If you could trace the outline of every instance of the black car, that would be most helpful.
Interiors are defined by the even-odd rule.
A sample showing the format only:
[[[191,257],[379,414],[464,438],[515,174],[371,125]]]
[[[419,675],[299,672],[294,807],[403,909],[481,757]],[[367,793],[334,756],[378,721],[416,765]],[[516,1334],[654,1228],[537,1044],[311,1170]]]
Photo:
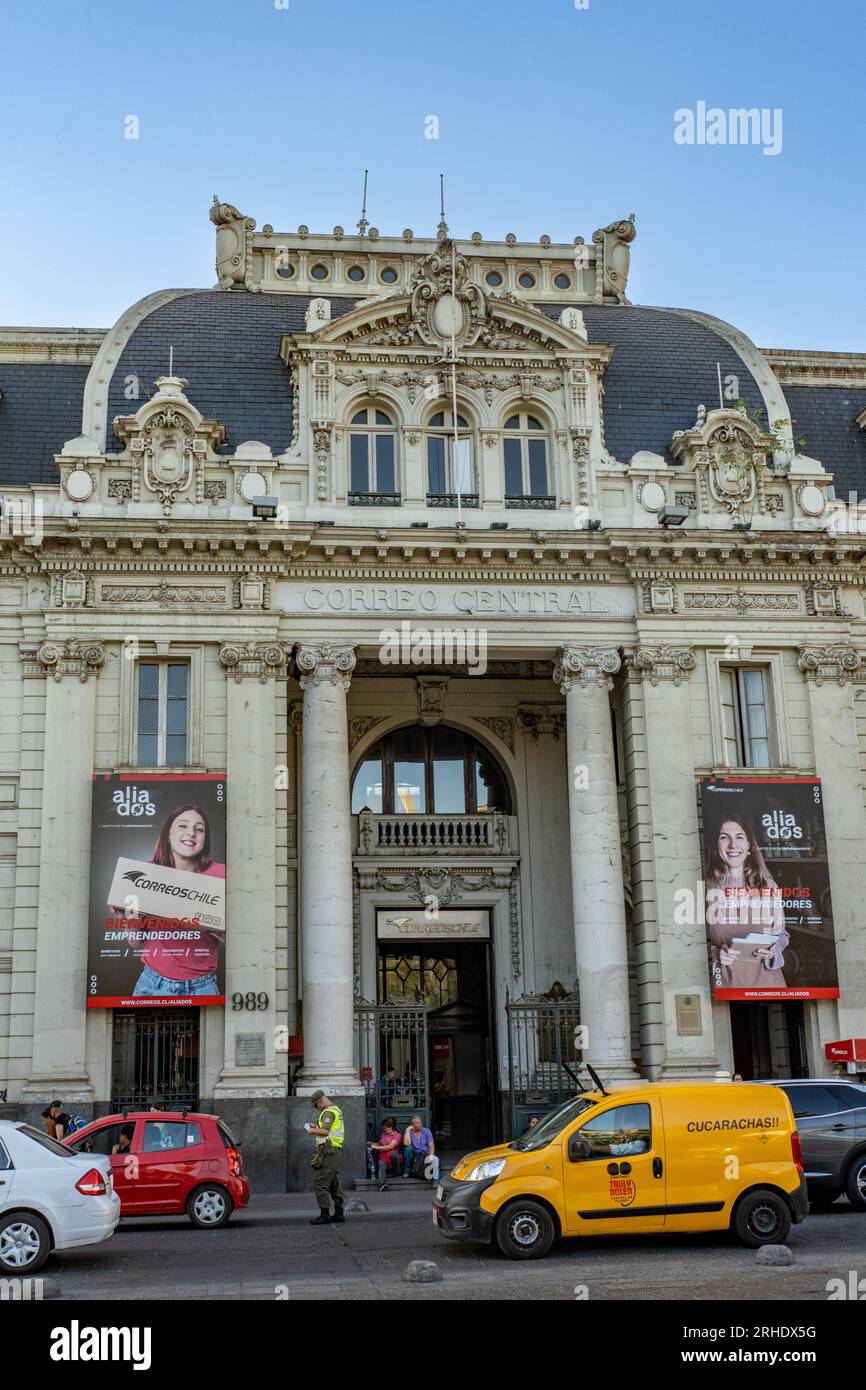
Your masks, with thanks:
[[[814,1078],[796,1078],[769,1082],[784,1090],[790,1099],[801,1142],[810,1203],[817,1207],[828,1206],[844,1192],[855,1209],[866,1210],[866,1085],[845,1080]]]

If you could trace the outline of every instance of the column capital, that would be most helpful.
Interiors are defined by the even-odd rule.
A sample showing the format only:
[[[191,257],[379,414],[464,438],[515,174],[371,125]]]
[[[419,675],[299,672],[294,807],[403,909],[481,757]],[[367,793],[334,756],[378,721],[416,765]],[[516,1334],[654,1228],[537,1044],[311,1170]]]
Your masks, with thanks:
[[[265,685],[269,678],[287,679],[289,654],[287,649],[279,643],[247,642],[243,643],[225,643],[220,646],[219,659],[226,672],[227,678],[232,676],[237,684],[246,679],[255,679]]]
[[[344,690],[348,691],[356,662],[355,643],[334,644],[326,642],[300,645],[296,650],[295,659],[300,687],[305,691],[311,686],[316,688],[320,683],[341,684]]]
[[[20,648],[25,677],[45,678],[50,674],[56,682],[61,682],[66,675],[76,677],[85,684],[90,676],[97,676],[105,660],[105,646],[98,640],[69,638],[64,640],[46,641],[37,646],[28,646]]]
[[[574,647],[568,646],[557,651],[553,679],[566,693],[575,688],[594,684],[605,690],[613,689],[613,677],[620,669],[622,663],[619,652],[615,648]]]
[[[860,655],[852,646],[840,644],[814,648],[801,645],[799,651],[798,666],[806,681],[812,681],[819,686],[826,680],[835,680],[841,686],[859,674],[863,663]]]
[[[668,644],[660,644],[656,646],[643,646],[626,655],[624,663],[628,679],[634,682],[648,681],[654,687],[661,681],[670,681],[676,686],[688,679],[697,666],[697,660],[693,647],[674,647]]]

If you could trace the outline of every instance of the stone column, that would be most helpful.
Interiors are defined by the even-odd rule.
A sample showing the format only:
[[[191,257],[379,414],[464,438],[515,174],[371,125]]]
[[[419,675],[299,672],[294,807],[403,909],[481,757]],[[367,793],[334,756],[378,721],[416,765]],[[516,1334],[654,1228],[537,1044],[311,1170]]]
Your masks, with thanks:
[[[620,657],[614,649],[567,647],[558,652],[553,677],[565,694],[569,793],[569,819],[574,929],[582,1024],[589,1030],[584,1055],[604,1079],[637,1079],[631,1053],[626,932],[620,831],[609,697],[613,675],[620,669]]]
[[[347,707],[347,693],[355,663],[354,644],[321,643],[300,645],[295,657],[301,686],[304,692],[300,823],[301,877],[301,943],[304,1063],[296,1093],[304,1095],[319,1087],[329,1094],[361,1094],[354,1058],[353,1011],[352,863]]]
[[[218,655],[227,675],[227,742],[226,795],[227,799],[225,988],[227,1001],[224,1016],[224,1065],[213,1095],[219,1110],[241,1132],[250,1165],[268,1188],[277,1176],[281,1187],[285,1168],[280,1156],[279,1173],[261,1172],[282,1154],[285,1137],[284,1085],[275,1059],[276,980],[276,682],[287,679],[288,652],[278,642],[247,642],[222,644]],[[231,998],[236,993],[268,996],[266,1009],[232,1009]],[[251,1123],[251,1106],[255,1102],[255,1120]]]
[[[866,830],[856,722],[854,681],[862,669],[862,657],[848,644],[835,644],[822,647],[800,647],[799,666],[807,683],[816,777],[821,777],[840,992],[835,1009],[832,1001],[817,1001],[821,1049],[811,1062],[817,1075],[829,1070],[822,1048],[826,1042],[862,1034],[862,1023],[866,1009],[866,972],[863,967],[863,860]]]
[[[634,887],[633,919],[642,1022],[650,1041],[644,1061],[654,1078],[713,1077],[720,1069],[715,1055],[712,1011],[696,802],[695,766],[691,740],[688,680],[697,663],[693,649],[662,644],[640,647],[626,659],[627,678],[624,718],[629,809],[634,837],[633,879]]]
[[[85,1061],[92,781],[95,731],[96,677],[105,660],[104,646],[96,640],[46,640],[34,653],[25,654],[25,676],[47,678],[40,834],[32,1074],[22,1092],[22,1100],[34,1106],[56,1096],[79,1107],[93,1102],[93,1090]]]

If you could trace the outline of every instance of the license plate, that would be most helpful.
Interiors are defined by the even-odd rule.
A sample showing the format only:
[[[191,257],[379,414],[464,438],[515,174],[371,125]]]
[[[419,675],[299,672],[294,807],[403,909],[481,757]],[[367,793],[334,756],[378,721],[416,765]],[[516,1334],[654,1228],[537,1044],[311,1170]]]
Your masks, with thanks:
[[[444,1195],[444,1190],[441,1184],[436,1187],[436,1200],[441,1201]]]

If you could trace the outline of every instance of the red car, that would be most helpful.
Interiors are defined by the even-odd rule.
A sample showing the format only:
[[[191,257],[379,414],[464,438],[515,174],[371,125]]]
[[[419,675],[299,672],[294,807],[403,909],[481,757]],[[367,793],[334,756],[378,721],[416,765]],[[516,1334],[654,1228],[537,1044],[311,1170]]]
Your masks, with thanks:
[[[119,1114],[100,1118],[63,1140],[66,1145],[78,1152],[103,1154],[110,1158],[115,1190],[121,1201],[121,1217],[186,1213],[193,1225],[213,1230],[225,1224],[235,1208],[248,1205],[249,1185],[240,1148],[223,1121],[211,1114],[148,1111]]]

